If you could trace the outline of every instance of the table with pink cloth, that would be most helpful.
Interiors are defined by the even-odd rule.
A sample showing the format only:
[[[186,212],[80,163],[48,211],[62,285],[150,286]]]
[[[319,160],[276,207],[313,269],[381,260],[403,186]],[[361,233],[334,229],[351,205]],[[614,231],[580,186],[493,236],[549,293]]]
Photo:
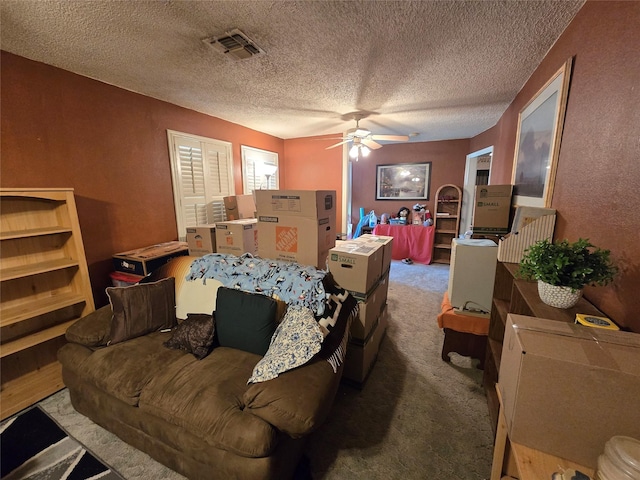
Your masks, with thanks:
[[[392,258],[397,261],[408,257],[414,262],[429,264],[431,263],[434,237],[434,226],[408,225],[377,224],[373,231],[373,235],[393,236]]]

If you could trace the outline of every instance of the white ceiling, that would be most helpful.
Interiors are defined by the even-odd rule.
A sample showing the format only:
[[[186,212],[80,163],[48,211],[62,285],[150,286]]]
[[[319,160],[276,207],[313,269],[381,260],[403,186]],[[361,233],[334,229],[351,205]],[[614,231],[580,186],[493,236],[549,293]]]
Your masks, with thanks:
[[[107,0],[89,1],[69,0],[1,0],[0,5],[1,49],[127,89],[214,116],[285,139],[343,132],[353,126],[352,112],[371,112],[360,124],[378,134],[417,134],[411,141],[426,141],[472,137],[493,126],[582,5],[584,0],[474,1],[286,1],[264,0],[245,1]],[[266,55],[237,62],[201,41],[238,27],[265,51]]]

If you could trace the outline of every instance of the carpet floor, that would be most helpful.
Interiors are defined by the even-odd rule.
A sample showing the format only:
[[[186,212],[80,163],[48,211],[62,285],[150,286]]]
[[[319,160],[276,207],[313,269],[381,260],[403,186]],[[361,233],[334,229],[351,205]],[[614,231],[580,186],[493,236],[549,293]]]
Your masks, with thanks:
[[[391,266],[388,301],[389,325],[372,372],[361,389],[341,384],[329,421],[310,437],[306,450],[308,467],[314,480],[325,479],[482,480],[490,477],[493,440],[485,395],[481,384],[482,372],[476,368],[478,361],[451,353],[451,363],[443,362],[440,357],[444,335],[435,322],[442,298],[448,284],[448,265],[407,265],[395,260]],[[129,480],[178,480],[184,478],[156,462],[74,411],[66,389],[40,402],[40,406],[71,434]]]

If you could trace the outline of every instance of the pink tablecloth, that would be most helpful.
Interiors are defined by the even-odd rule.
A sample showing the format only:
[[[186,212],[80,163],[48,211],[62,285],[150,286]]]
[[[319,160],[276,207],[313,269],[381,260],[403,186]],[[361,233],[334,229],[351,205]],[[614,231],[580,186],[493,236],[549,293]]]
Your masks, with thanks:
[[[394,238],[392,250],[392,258],[395,260],[400,260],[404,258],[410,258],[415,262],[426,264],[431,264],[434,235],[434,226],[427,227],[416,225],[401,225],[379,224],[373,230],[374,235],[392,236]]]

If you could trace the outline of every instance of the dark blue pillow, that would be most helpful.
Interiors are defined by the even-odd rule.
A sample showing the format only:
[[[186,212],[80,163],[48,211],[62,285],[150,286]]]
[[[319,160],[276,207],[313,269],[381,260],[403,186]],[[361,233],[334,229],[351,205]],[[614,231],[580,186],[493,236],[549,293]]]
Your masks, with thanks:
[[[217,293],[215,316],[216,337],[220,346],[234,348],[264,356],[268,349],[274,332],[277,326],[276,316],[277,308],[277,300],[266,296],[220,286]]]

